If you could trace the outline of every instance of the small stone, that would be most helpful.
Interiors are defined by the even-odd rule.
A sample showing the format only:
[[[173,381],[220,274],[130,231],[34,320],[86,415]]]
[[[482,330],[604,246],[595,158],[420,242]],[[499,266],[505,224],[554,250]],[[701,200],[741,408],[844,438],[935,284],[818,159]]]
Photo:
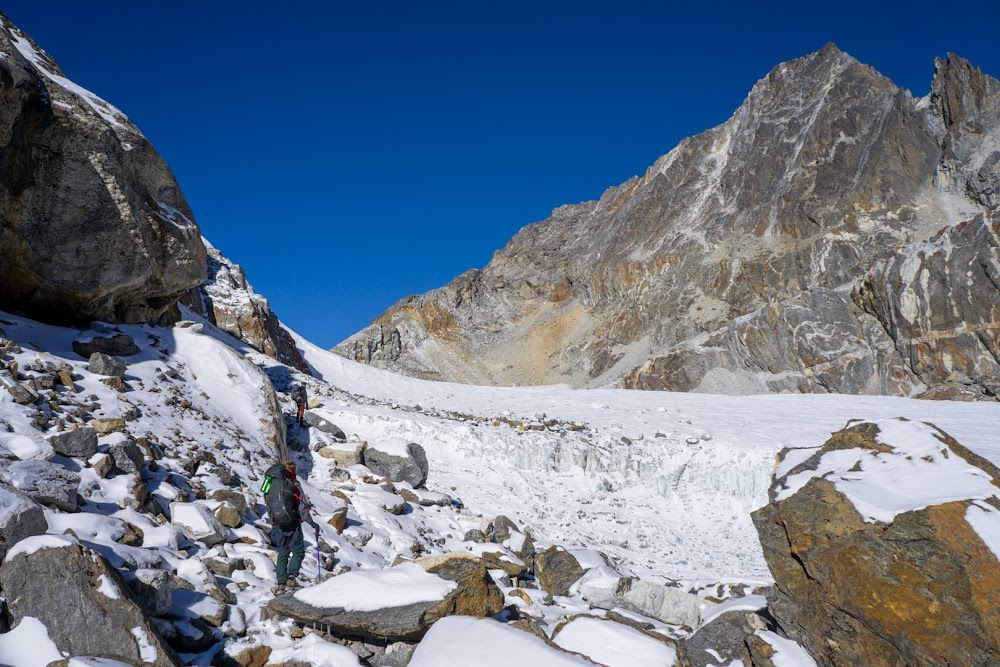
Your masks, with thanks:
[[[124,432],[126,427],[126,423],[124,419],[118,418],[96,418],[89,421],[89,425],[96,431],[99,436],[105,436],[115,432]]]
[[[126,366],[122,360],[110,355],[99,352],[96,352],[90,356],[88,364],[88,370],[94,374],[124,378]]]

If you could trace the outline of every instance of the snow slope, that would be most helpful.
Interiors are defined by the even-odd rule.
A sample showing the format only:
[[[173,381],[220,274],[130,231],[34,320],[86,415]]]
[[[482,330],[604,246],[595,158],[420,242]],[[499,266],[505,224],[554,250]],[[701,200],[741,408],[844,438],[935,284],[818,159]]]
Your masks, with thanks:
[[[565,385],[519,388],[496,388],[424,381],[361,365],[321,349],[292,333],[317,377],[356,396],[358,400],[325,406],[345,433],[363,433],[370,441],[399,436],[420,443],[427,449],[433,483],[453,487],[466,504],[486,515],[505,513],[517,516],[553,542],[599,548],[647,579],[669,578],[697,582],[770,579],[748,513],[764,504],[776,453],[783,448],[815,448],[853,419],[880,420],[898,417],[931,422],[988,460],[1000,462],[1000,440],[996,435],[1000,404],[923,401],[890,397],[796,394],[740,396],[634,391],[614,389],[576,390]],[[543,430],[524,430],[494,421],[500,416],[537,427],[554,419],[559,422]]]

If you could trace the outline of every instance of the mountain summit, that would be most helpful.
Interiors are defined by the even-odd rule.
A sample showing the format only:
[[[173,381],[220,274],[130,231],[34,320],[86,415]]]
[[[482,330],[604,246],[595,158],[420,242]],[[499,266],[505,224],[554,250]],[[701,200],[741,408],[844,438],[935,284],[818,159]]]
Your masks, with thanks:
[[[470,270],[442,288],[402,300],[334,350],[344,356],[424,378],[497,385],[568,383],[577,386],[619,385],[630,388],[737,393],[787,391],[978,397],[1000,391],[1000,264],[998,260],[1000,185],[1000,84],[957,55],[937,60],[930,95],[919,99],[831,44],[817,52],[773,68],[726,123],[683,141],[640,176],[607,190],[599,200],[557,208],[549,219],[523,228],[482,270]]]

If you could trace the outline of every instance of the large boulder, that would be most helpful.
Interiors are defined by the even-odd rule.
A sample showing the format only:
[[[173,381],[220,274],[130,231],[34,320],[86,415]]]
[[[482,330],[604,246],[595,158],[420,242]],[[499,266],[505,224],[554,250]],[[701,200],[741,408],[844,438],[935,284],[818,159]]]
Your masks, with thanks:
[[[572,618],[557,627],[552,636],[553,642],[562,649],[584,655],[597,663],[611,667],[662,667],[676,664],[677,649],[664,638],[617,622],[588,615],[580,615]]]
[[[355,442],[333,443],[323,444],[318,451],[319,455],[325,458],[332,459],[338,467],[344,468],[348,468],[354,465],[363,464],[365,460],[364,453],[367,447],[367,443],[360,441]]]
[[[123,378],[126,371],[126,365],[122,360],[114,356],[95,351],[90,357],[88,363],[88,370],[92,373],[113,377]]]
[[[369,445],[364,451],[364,463],[369,469],[394,481],[406,481],[415,488],[423,486],[426,481],[428,473],[428,462],[423,447],[416,443],[409,442],[401,438],[392,438],[373,445]]]
[[[0,164],[15,165],[0,177],[0,263],[4,268],[4,280],[0,282],[0,305],[43,320],[71,323],[96,319],[112,322],[139,322],[155,320],[172,309],[181,293],[199,284],[206,276],[205,250],[194,217],[168,167],[139,130],[115,107],[65,79],[56,62],[4,16],[0,16],[0,80],[6,80],[0,107]]]
[[[80,476],[53,462],[32,460],[30,461],[18,461],[0,465],[0,481],[25,494],[39,503],[68,512],[78,511],[77,498],[80,481]]]
[[[26,495],[4,484],[0,484],[0,562],[4,559],[8,550],[20,541],[29,537],[45,533],[48,527],[42,507]]]
[[[701,626],[694,634],[683,639],[680,644],[681,654],[685,660],[684,664],[693,667],[712,667],[721,664],[752,664],[747,642],[758,632],[767,629],[767,624],[763,616],[753,611],[737,609],[723,613]]]
[[[81,340],[74,340],[72,344],[74,352],[89,360],[96,354],[103,354],[114,357],[127,356],[132,356],[140,351],[133,338],[125,334],[117,334],[109,337],[97,336]]]
[[[550,594],[562,596],[568,595],[570,587],[580,579],[585,573],[584,569],[573,555],[561,547],[553,546],[535,555],[535,573],[543,589]]]
[[[27,539],[9,554],[0,569],[0,586],[7,601],[8,614],[16,621],[26,617],[35,617],[44,624],[52,641],[64,655],[98,655],[151,664],[157,667],[179,667],[182,663],[146,619],[141,608],[134,602],[125,583],[115,569],[98,553],[78,544],[69,544],[52,536],[40,536]]]
[[[490,579],[487,571],[479,560],[466,554],[447,554],[415,563],[405,563],[382,571],[356,571],[348,572],[318,585],[276,598],[269,603],[271,611],[307,623],[318,623],[330,629],[333,634],[346,637],[358,637],[378,641],[418,641],[436,621],[448,615],[490,616],[503,609],[503,596]]]
[[[600,573],[595,573],[596,577],[588,575],[578,586],[580,595],[593,606],[609,610],[619,608],[672,624],[692,628],[697,627],[700,621],[700,608],[703,600],[697,596],[680,589],[647,581],[634,577],[610,577]]]
[[[209,508],[202,504],[186,502],[171,502],[170,507],[171,523],[180,528],[185,536],[192,540],[202,542],[209,547],[225,541],[229,535],[229,530],[221,524]]]
[[[909,664],[995,665],[1000,655],[1000,542],[1000,471],[932,425],[901,420],[857,424],[836,433],[819,449],[782,451],[767,504],[752,515],[776,587],[768,607],[783,631],[804,647],[821,666],[860,664],[874,667]]]
[[[84,459],[88,459],[96,453],[98,448],[98,437],[96,432],[91,426],[83,426],[58,433],[47,440],[55,452],[64,456]]]
[[[342,429],[332,422],[319,414],[311,410],[307,410],[304,414],[304,419],[309,426],[332,436],[336,440],[344,441],[347,438]]]

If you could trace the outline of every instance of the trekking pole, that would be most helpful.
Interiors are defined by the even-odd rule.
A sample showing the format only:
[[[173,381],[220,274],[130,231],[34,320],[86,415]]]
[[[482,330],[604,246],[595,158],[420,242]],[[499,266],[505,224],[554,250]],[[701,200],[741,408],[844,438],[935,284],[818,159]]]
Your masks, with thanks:
[[[321,577],[321,570],[320,547],[320,535],[318,525],[316,528],[316,539],[317,561],[317,578],[316,576],[317,583],[320,583]]]

